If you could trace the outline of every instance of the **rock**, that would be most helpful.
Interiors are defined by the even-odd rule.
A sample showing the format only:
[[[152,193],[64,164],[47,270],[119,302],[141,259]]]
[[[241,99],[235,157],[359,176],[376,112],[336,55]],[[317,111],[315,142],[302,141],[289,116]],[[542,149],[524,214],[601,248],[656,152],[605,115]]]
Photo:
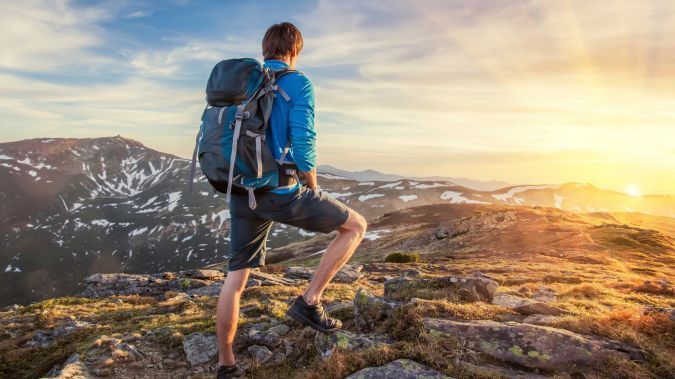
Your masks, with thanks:
[[[363,267],[362,265],[350,264],[345,264],[336,274],[334,280],[335,282],[344,283],[353,283],[363,277],[362,271]],[[315,270],[314,268],[294,266],[287,269],[284,274],[285,278],[295,279],[310,280],[313,276]]]
[[[276,335],[282,336],[286,335],[290,329],[288,325],[284,324],[279,324],[268,329],[267,331],[273,333],[278,334]]]
[[[438,332],[452,336],[461,335],[470,348],[474,348],[496,359],[534,369],[540,369],[552,372],[574,372],[578,370],[592,368],[604,359],[642,359],[645,353],[618,342],[587,337],[568,331],[549,327],[511,322],[499,322],[487,320],[470,321],[432,318],[424,318],[424,325],[433,332]]]
[[[95,327],[95,325],[91,323],[70,318],[66,318],[62,323],[52,330],[38,330],[32,339],[25,344],[28,346],[35,346],[44,348],[49,346],[57,340],[68,335]]]
[[[388,298],[396,298],[396,293],[410,286],[424,287],[431,286],[435,288],[446,288],[456,291],[461,298],[473,301],[482,301],[491,302],[499,285],[497,282],[487,277],[480,273],[477,273],[469,277],[446,276],[446,277],[422,279],[414,279],[407,277],[401,277],[394,279],[385,281],[384,286],[384,296]]]
[[[294,286],[299,283],[295,280],[291,279],[282,277],[276,275],[265,273],[258,271],[251,271],[249,276],[250,280],[252,279],[260,281],[260,285],[265,286],[275,286],[279,285],[284,286]]]
[[[546,303],[541,302],[532,300],[525,300],[520,304],[514,308],[513,308],[516,312],[527,315],[541,314],[545,315],[558,316],[565,312],[559,308]]]
[[[263,364],[270,360],[274,354],[265,346],[253,345],[248,347],[248,351],[252,358],[258,362],[258,363]]]
[[[557,293],[553,289],[546,287],[540,287],[531,295],[532,299],[540,302],[549,303],[557,301]]]
[[[535,325],[550,326],[556,323],[560,319],[554,316],[541,314],[535,314],[527,317],[523,320],[523,323],[531,324]]]
[[[344,330],[339,330],[333,333],[325,333],[315,332],[315,347],[321,357],[325,359],[331,356],[335,350],[338,348],[346,350],[360,350],[365,349],[379,343],[374,340],[363,335]]]
[[[245,287],[247,288],[261,286],[263,285],[263,282],[261,280],[255,279],[249,279],[247,282]]]
[[[210,361],[217,356],[218,352],[217,339],[215,334],[211,333],[204,333],[196,332],[198,333],[193,333],[185,337],[183,343],[183,348],[187,359],[190,364],[194,366],[206,363]]]
[[[389,302],[382,298],[373,295],[360,288],[358,289],[355,295],[354,302],[354,321],[356,329],[361,332],[370,332],[375,330],[391,315],[396,303]]]
[[[449,377],[429,367],[408,359],[399,359],[380,366],[370,367],[361,370],[347,377],[346,379],[386,379],[390,378],[405,379],[427,378],[431,379],[436,378],[440,379]]]
[[[669,281],[665,279],[661,279],[653,281],[644,281],[643,284],[634,289],[639,292],[655,294],[660,295],[671,296],[675,295],[675,289]]]
[[[502,306],[508,308],[512,309],[518,306],[523,303],[526,299],[508,294],[503,292],[497,292],[494,296],[492,302],[493,304]]]
[[[418,277],[422,275],[422,273],[420,270],[416,269],[408,269],[410,270],[405,270],[402,274],[403,277],[406,278],[414,278]]]
[[[80,355],[77,353],[73,353],[63,364],[55,366],[49,371],[45,375],[46,378],[58,378],[62,379],[79,378],[87,378],[91,377],[91,373],[89,371],[87,367],[80,359]]]
[[[248,335],[250,340],[254,343],[259,345],[263,345],[271,348],[279,346],[282,342],[280,336],[276,333],[269,331],[270,330],[264,331],[259,331],[253,330]]]
[[[204,269],[197,269],[193,270],[189,270],[182,273],[187,276],[198,279],[202,279],[213,280],[223,279],[225,275],[222,271],[218,270]]]
[[[203,287],[187,290],[187,294],[194,297],[199,296],[204,296],[209,297],[218,296],[222,287],[223,283],[219,281],[208,285]]]
[[[432,233],[436,239],[440,240],[448,238],[449,235],[448,230],[442,227],[437,227]]]
[[[354,305],[352,301],[346,302],[334,302],[329,304],[325,306],[325,310],[331,315],[331,317],[337,318],[342,320],[354,317],[353,316],[353,311]]]

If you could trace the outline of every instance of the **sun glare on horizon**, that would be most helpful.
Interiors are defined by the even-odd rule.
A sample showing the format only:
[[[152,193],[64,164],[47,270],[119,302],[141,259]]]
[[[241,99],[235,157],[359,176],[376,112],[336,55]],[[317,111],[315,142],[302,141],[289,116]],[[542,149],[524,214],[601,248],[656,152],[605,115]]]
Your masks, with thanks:
[[[635,197],[639,197],[641,194],[639,187],[636,185],[631,185],[626,188],[626,193],[631,196]]]

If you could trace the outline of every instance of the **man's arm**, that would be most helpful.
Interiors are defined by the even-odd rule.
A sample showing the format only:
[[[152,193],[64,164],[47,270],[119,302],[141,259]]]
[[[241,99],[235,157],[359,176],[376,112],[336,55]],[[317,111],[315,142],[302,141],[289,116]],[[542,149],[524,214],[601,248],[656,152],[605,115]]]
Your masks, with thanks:
[[[316,166],[316,133],[314,129],[314,93],[312,85],[306,77],[300,76],[304,81],[298,96],[294,100],[289,115],[291,146],[293,153],[293,158],[299,171],[306,181],[306,185],[310,188],[317,189]]]

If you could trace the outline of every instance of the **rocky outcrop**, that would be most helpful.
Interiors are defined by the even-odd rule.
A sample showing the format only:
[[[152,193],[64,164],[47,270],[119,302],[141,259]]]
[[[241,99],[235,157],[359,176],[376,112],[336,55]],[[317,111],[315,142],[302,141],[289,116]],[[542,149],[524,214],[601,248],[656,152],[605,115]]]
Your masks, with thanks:
[[[565,330],[514,322],[498,322],[487,320],[468,321],[447,319],[425,318],[424,325],[433,332],[454,336],[461,335],[470,346],[496,359],[534,369],[540,369],[552,372],[574,372],[579,370],[593,368],[606,359],[641,359],[644,354],[640,351],[614,341],[587,337]]]
[[[69,335],[78,332],[93,328],[96,326],[91,323],[71,318],[67,318],[53,329],[38,330],[35,334],[33,338],[26,343],[27,346],[33,346],[45,348],[53,344],[58,339]]]
[[[552,292],[545,292],[535,293],[537,297],[533,296],[533,299],[528,299],[501,292],[495,294],[492,303],[512,309],[517,312],[524,315],[537,315],[537,314],[553,316],[558,316],[563,314],[564,310],[550,304],[547,302],[555,301],[556,297]],[[545,301],[537,300],[541,299]]]
[[[496,281],[480,273],[476,273],[468,277],[449,276],[434,278],[412,278],[407,276],[385,281],[384,286],[384,296],[388,298],[396,298],[396,293],[402,292],[408,287],[412,286],[419,287],[447,288],[456,292],[467,300],[474,301],[479,301],[492,302],[494,295],[498,289],[499,285]]]
[[[388,301],[382,298],[375,296],[360,288],[356,293],[354,298],[353,307],[354,321],[356,329],[360,332],[368,333],[380,329],[383,323],[392,313],[397,303]]]
[[[365,368],[347,377],[347,379],[386,379],[390,378],[405,379],[410,379],[425,378],[434,379],[449,378],[449,377],[429,367],[408,359],[399,359],[380,366]]]
[[[340,283],[353,283],[362,278],[363,276],[362,272],[363,266],[355,264],[346,264],[335,275],[334,281]],[[287,269],[284,274],[285,278],[296,279],[311,280],[314,274],[315,268],[295,266]]]
[[[376,337],[358,334],[345,330],[341,330],[333,333],[322,333],[316,332],[315,339],[315,347],[322,358],[329,358],[337,348],[350,351],[365,349],[383,342],[378,341]]]
[[[217,356],[218,352],[218,348],[216,335],[212,333],[205,334],[197,332],[199,333],[193,333],[185,337],[183,344],[183,348],[186,358],[191,365],[195,366],[209,362]]]

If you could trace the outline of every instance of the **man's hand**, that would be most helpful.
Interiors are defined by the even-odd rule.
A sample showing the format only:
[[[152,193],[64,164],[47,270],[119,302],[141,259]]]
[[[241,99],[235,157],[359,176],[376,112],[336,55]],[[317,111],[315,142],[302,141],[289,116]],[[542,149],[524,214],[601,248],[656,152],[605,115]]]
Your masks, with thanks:
[[[301,172],[302,175],[304,179],[306,186],[315,191],[318,187],[317,177],[317,173],[316,168],[315,168],[308,172]]]

